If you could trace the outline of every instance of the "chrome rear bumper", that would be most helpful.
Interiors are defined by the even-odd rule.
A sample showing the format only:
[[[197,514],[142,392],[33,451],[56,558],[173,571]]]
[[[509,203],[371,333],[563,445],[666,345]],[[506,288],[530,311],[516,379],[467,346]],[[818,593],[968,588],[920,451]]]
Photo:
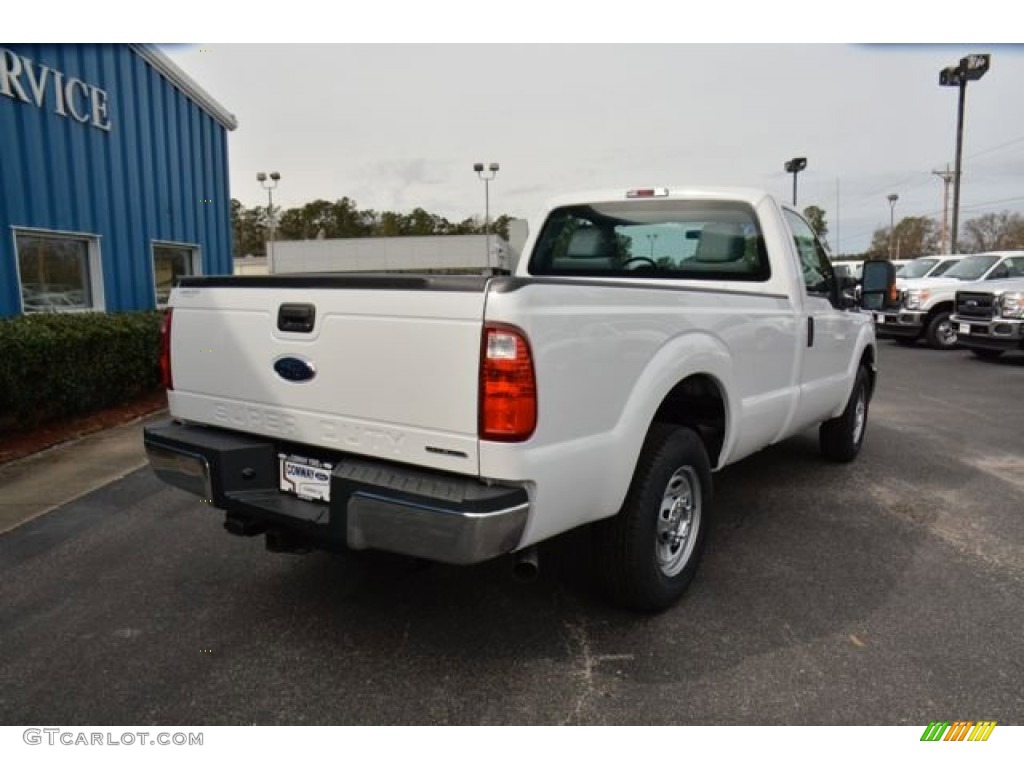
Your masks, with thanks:
[[[203,498],[228,513],[228,530],[255,533],[280,529],[310,544],[326,548],[376,549],[454,564],[476,563],[516,550],[522,537],[531,508],[525,487],[485,484],[481,480],[343,454],[324,456],[331,463],[330,502],[306,500],[279,490],[279,446],[269,439],[165,421],[147,428],[144,433],[146,451],[155,474],[165,482]],[[309,448],[311,455],[323,454],[319,449]]]

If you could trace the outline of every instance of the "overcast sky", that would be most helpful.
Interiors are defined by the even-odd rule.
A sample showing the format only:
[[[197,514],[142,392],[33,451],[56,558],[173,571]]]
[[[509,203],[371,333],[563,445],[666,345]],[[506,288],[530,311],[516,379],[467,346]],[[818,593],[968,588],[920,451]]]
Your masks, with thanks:
[[[867,248],[873,229],[889,226],[888,193],[897,192],[896,216],[929,215],[941,220],[943,183],[931,173],[954,163],[957,89],[938,86],[938,71],[970,53],[992,53],[991,71],[968,87],[960,221],[988,212],[1024,209],[1024,46],[693,45],[493,45],[203,44],[163,48],[168,55],[238,119],[239,127],[229,137],[231,194],[248,206],[267,203],[255,173],[277,171],[283,175],[274,201],[287,209],[320,198],[351,197],[360,208],[405,211],[420,207],[454,220],[484,215],[484,186],[472,169],[473,162],[500,162],[501,169],[490,186],[491,213],[531,218],[552,195],[593,188],[668,185],[728,185],[761,187],[788,201],[793,179],[782,170],[785,159],[806,155],[809,167],[799,177],[798,206],[817,205],[826,209],[830,246],[852,253]]]

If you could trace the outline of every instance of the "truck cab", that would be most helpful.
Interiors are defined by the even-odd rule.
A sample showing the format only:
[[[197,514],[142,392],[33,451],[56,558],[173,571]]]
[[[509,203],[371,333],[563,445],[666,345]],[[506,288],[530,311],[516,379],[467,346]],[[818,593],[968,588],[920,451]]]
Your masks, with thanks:
[[[904,281],[911,279],[917,279],[931,277],[940,277],[946,272],[962,260],[963,256],[942,254],[943,255],[925,256],[919,257],[903,265],[897,272],[897,286],[901,286]]]

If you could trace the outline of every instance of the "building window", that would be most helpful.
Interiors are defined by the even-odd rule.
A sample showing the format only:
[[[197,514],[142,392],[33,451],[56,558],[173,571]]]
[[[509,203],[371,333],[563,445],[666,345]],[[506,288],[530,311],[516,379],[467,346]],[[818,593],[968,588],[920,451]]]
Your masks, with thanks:
[[[164,308],[168,301],[170,292],[179,277],[198,274],[199,268],[198,249],[193,246],[164,243],[153,243],[153,250],[155,285],[157,308]]]
[[[15,235],[23,308],[23,312],[93,310],[103,310],[103,300],[98,239],[88,236],[16,230]]]

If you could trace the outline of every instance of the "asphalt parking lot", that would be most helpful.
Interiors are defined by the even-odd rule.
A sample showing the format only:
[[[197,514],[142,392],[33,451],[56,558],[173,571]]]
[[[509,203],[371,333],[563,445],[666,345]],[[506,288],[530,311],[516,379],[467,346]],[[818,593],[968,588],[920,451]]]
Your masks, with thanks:
[[[996,720],[1001,724],[1024,724],[1024,503],[1024,354],[995,362],[881,342],[881,375],[862,456],[852,465],[834,466],[819,459],[814,432],[777,445],[717,475],[716,528],[701,571],[686,597],[669,612],[650,618],[608,608],[584,579],[570,577],[565,557],[547,558],[539,582],[515,583],[504,560],[472,568],[423,566],[402,559],[269,554],[259,539],[243,540],[223,534],[220,515],[142,469],[0,536],[0,724],[14,725],[87,724],[922,724],[938,719]]]

